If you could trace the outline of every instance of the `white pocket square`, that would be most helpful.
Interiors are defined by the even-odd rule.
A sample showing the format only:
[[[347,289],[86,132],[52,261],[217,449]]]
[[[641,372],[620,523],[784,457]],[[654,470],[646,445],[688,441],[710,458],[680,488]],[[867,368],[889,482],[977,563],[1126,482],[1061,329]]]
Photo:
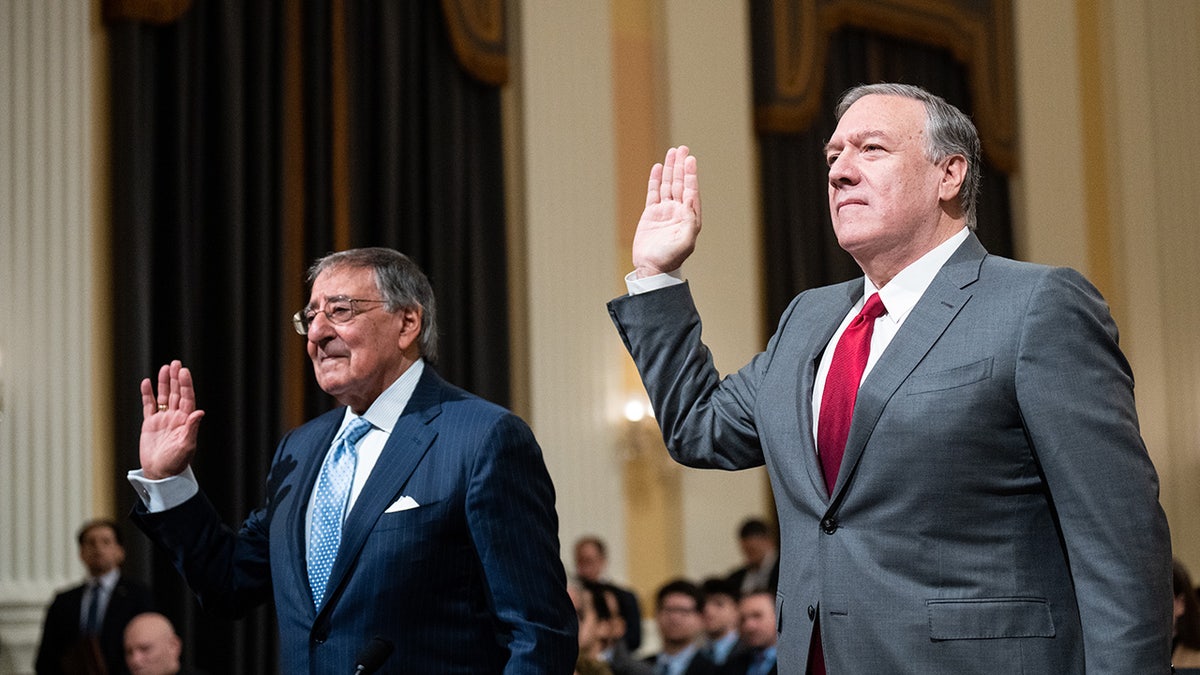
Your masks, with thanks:
[[[420,506],[411,496],[402,496],[388,507],[385,511],[385,513],[393,513],[416,508]]]

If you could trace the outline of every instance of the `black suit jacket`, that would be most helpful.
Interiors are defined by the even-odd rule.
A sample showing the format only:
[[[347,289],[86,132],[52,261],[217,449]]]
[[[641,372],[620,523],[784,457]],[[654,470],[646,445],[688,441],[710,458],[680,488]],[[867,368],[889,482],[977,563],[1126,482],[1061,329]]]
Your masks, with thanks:
[[[79,628],[85,585],[81,584],[57,595],[47,612],[35,666],[38,675],[65,673],[63,659],[70,655],[77,660],[81,656],[80,645],[83,638]],[[124,661],[123,632],[128,623],[135,615],[154,609],[152,596],[147,586],[121,575],[114,588],[105,613],[98,642],[102,656],[110,674],[129,673]]]
[[[748,566],[744,566],[735,570],[727,577],[726,582],[734,588],[740,590],[748,571]],[[773,593],[777,592],[780,569],[779,562],[779,556],[777,555],[768,579],[768,586],[764,589]]]
[[[687,668],[684,672],[684,675],[717,675],[720,671],[718,667],[710,658],[700,651],[697,651],[694,655]],[[656,664],[657,659],[657,655],[652,655],[642,661],[653,668]]]
[[[617,596],[619,610],[626,624],[626,630],[623,640],[631,653],[636,652],[641,645],[642,641],[641,610],[637,596],[632,590],[613,585]]]
[[[754,657],[756,650],[750,649],[746,649],[741,651],[735,651],[729,658],[721,669],[717,672],[721,675],[746,675],[753,662]],[[777,675],[778,671],[778,663],[777,661],[768,672],[768,675]]]

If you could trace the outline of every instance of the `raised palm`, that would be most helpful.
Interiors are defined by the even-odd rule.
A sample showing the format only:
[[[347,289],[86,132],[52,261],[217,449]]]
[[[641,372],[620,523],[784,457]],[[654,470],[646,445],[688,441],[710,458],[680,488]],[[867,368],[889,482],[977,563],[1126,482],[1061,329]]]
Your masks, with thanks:
[[[199,423],[205,412],[196,409],[191,372],[176,360],[161,367],[158,376],[158,388],[156,393],[148,377],[141,382],[141,393],[143,409],[143,422],[139,442],[139,454],[144,477],[158,479],[179,474],[186,470],[195,452]]]
[[[694,250],[701,223],[701,211],[696,158],[690,155],[686,145],[668,150],[663,164],[655,164],[651,171],[645,206],[634,237],[632,252],[633,263],[638,276],[642,277],[677,270]]]

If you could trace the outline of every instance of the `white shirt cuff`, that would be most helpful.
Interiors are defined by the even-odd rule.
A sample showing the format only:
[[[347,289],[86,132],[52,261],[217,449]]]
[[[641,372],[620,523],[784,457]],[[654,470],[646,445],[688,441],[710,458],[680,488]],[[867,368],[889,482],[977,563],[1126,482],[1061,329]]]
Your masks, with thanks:
[[[684,278],[680,268],[669,272],[642,278],[637,278],[635,270],[626,275],[625,280],[629,295],[635,295],[684,283]]]
[[[147,510],[152,513],[158,513],[178,506],[189,500],[199,492],[198,484],[190,465],[181,474],[157,480],[145,478],[141,469],[129,471],[126,478],[136,491]]]

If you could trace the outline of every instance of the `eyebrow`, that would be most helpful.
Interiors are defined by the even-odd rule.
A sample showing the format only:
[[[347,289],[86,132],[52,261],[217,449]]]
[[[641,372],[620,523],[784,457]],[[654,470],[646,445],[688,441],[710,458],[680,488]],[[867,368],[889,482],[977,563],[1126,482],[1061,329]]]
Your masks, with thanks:
[[[348,295],[344,294],[338,294],[336,295],[324,297],[324,302],[348,300],[352,298]],[[314,310],[321,305],[317,304],[310,300],[303,309],[307,310],[312,309]]]
[[[848,135],[847,142],[852,145],[858,144],[867,139],[877,137],[889,141],[892,139],[891,135],[881,129],[865,129],[867,130],[857,131]],[[822,158],[827,158],[830,151],[844,147],[845,144],[835,146],[831,140],[824,145],[822,153]]]

